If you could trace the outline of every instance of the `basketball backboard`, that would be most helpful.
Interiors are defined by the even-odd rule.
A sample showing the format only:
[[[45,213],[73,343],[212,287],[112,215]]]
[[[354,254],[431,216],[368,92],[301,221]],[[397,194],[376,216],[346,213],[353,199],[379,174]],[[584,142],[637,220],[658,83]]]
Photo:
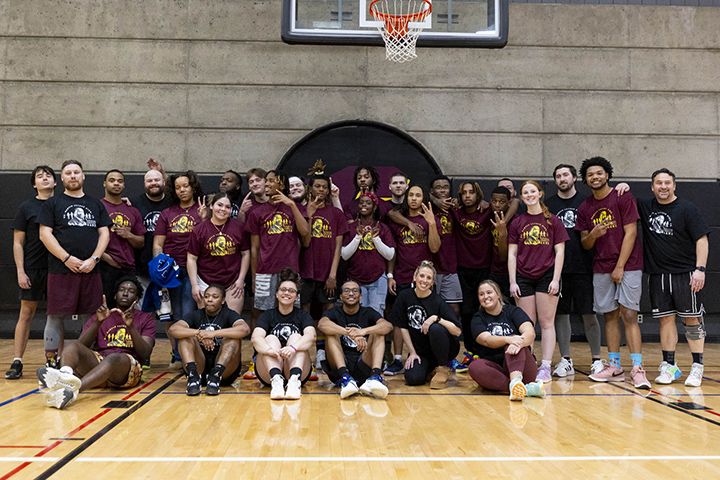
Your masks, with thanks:
[[[372,0],[283,0],[282,39],[288,44],[318,44],[384,46],[384,42],[377,27],[383,23],[376,21],[369,12],[369,7]],[[416,23],[423,28],[416,45],[423,47],[454,47],[499,48],[506,46],[508,30],[508,0],[430,0],[432,11],[423,22]],[[392,2],[398,0],[386,0]]]

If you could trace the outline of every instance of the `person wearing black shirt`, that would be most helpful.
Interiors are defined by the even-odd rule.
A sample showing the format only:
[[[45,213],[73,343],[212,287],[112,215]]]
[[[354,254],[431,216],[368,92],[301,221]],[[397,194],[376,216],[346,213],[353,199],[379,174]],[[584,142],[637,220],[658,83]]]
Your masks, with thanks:
[[[203,377],[207,382],[206,395],[217,396],[221,385],[230,385],[239,377],[241,366],[241,339],[250,333],[250,328],[240,315],[225,304],[226,292],[222,286],[210,285],[205,290],[203,299],[205,308],[191,312],[186,317],[175,322],[170,328],[172,335],[178,339],[178,347],[187,376],[186,395],[193,396],[200,394]]]
[[[669,384],[683,375],[675,363],[675,348],[678,340],[675,316],[683,318],[686,338],[693,358],[692,369],[684,385],[699,387],[702,381],[704,339],[706,335],[703,318],[704,310],[701,292],[704,286],[708,252],[708,236],[711,231],[694,204],[675,195],[675,174],[665,167],[652,173],[652,188],[655,198],[646,200],[638,199],[638,207],[643,233],[644,259],[645,272],[649,275],[649,290],[653,316],[660,320],[661,327],[660,331],[663,360],[659,368],[660,374],[655,381],[661,384]]]
[[[55,171],[50,167],[44,165],[35,167],[30,177],[31,185],[37,190],[37,195],[21,204],[12,225],[13,233],[13,252],[16,265],[21,304],[19,318],[15,329],[14,342],[14,358],[10,368],[5,375],[5,379],[19,379],[22,375],[23,366],[22,359],[29,338],[30,328],[30,323],[36,312],[38,301],[46,300],[47,274],[47,250],[39,238],[39,228],[36,222],[36,218],[46,200],[53,196],[56,183]]]
[[[469,367],[469,374],[482,387],[491,390],[510,392],[510,400],[521,400],[526,396],[545,397],[544,383],[536,380],[538,368],[530,350],[535,338],[535,331],[532,321],[521,308],[504,303],[499,285],[490,279],[480,283],[478,295],[481,308],[473,317],[471,324],[472,333],[480,347],[477,353],[480,358],[472,362]]]
[[[327,373],[330,380],[341,387],[341,398],[346,398],[360,392],[379,398],[386,398],[388,390],[384,383],[381,370],[385,349],[384,337],[393,330],[392,325],[388,322],[373,308],[360,306],[361,296],[360,284],[349,279],[342,285],[340,297],[343,305],[326,311],[318,324],[320,331],[326,334],[327,359],[322,362],[323,370]],[[358,380],[362,385],[358,388]]]
[[[459,352],[459,336],[461,332],[460,324],[451,308],[432,289],[436,272],[432,262],[425,260],[417,267],[413,278],[415,287],[401,291],[393,307],[392,314],[392,323],[401,329],[403,339],[409,351],[405,364],[404,376],[408,385],[424,385],[429,373],[436,369],[430,384],[430,389],[443,389],[447,387],[449,370],[447,365]]]
[[[109,227],[112,223],[102,203],[84,193],[83,186],[85,178],[82,165],[77,160],[68,160],[62,163],[61,176],[65,189],[64,193],[47,199],[37,219],[41,240],[49,252],[47,295],[47,318],[44,338],[47,364],[52,367],[56,366],[64,335],[63,323],[66,316],[76,315],[84,322],[102,304],[102,284],[100,275],[95,268],[106,248],[109,240]]]

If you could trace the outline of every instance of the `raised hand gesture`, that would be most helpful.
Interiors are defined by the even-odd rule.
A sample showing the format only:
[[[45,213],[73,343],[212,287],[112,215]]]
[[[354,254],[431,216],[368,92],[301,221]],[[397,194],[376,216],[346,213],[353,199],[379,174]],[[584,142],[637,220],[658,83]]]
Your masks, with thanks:
[[[106,296],[103,294],[103,300],[100,306],[96,311],[96,319],[98,323],[101,323],[109,317],[111,313],[111,311],[107,306]]]

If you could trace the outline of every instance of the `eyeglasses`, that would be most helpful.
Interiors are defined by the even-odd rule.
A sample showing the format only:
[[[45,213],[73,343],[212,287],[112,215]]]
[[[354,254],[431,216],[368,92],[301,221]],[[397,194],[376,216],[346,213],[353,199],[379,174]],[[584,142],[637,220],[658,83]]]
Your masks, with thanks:
[[[344,293],[353,293],[355,294],[360,293],[360,289],[358,288],[343,288],[342,291]]]
[[[298,290],[289,288],[282,287],[277,290],[281,293],[284,293],[297,294],[297,291]]]

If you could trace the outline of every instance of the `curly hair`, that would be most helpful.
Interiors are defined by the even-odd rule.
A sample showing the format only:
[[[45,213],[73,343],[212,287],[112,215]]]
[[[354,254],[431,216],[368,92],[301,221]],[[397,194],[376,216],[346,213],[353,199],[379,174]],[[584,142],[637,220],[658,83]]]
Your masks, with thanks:
[[[193,199],[197,202],[199,198],[204,197],[203,188],[198,176],[194,171],[190,170],[183,173],[175,174],[170,176],[169,181],[166,185],[166,193],[169,197],[171,206],[181,204],[175,190],[175,182],[182,177],[187,177],[190,185],[193,190]]]
[[[463,205],[463,201],[462,196],[463,188],[467,185],[471,185],[473,189],[474,193],[476,193],[478,198],[477,199],[476,205],[480,205],[483,199],[484,195],[480,185],[476,182],[468,181],[460,183],[458,190],[457,198],[458,198],[459,205]]]
[[[115,282],[113,291],[116,295],[119,289],[119,288],[122,283],[129,282],[133,283],[136,287],[136,299],[142,298],[144,290],[143,286],[135,275],[125,275]]]
[[[281,271],[279,275],[279,281],[277,286],[276,291],[280,289],[281,284],[285,282],[291,282],[295,284],[299,294],[302,284],[302,280],[298,272],[295,271],[289,267],[284,267]]]
[[[587,184],[586,177],[587,171],[590,167],[599,166],[604,169],[608,176],[608,181],[612,178],[613,172],[613,168],[610,162],[606,159],[600,156],[596,156],[583,161],[580,168],[580,175],[582,182]]]
[[[358,174],[363,170],[367,170],[371,177],[372,181],[372,185],[371,190],[376,192],[380,186],[380,182],[379,175],[377,171],[373,166],[367,165],[359,165],[355,170],[353,174],[353,183],[356,192],[359,192],[360,190],[357,179]]]

